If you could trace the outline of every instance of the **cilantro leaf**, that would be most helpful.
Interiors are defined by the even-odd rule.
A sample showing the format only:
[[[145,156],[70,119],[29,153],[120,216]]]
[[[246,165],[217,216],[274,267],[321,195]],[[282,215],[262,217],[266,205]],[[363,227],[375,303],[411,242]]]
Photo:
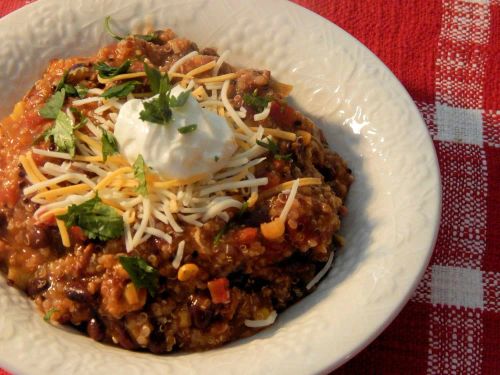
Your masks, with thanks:
[[[277,144],[269,138],[266,138],[267,142],[265,142],[258,140],[255,142],[260,146],[266,148],[267,150],[273,154],[274,159],[279,160],[290,160],[292,156],[292,154],[291,153],[282,155],[281,153],[280,155],[280,150]]]
[[[144,63],[144,70],[148,79],[149,85],[153,94],[158,94],[160,89],[160,84],[162,79],[162,75],[161,72],[153,67],[150,67],[148,64]],[[168,79],[168,76],[165,77]]]
[[[225,234],[231,229],[235,227],[236,224],[234,220],[226,223],[225,224],[217,233],[213,240],[213,245],[217,245]],[[245,201],[239,211],[236,215],[235,218],[237,219],[241,219],[243,215],[247,212],[249,208],[248,201]]]
[[[116,138],[109,132],[104,129],[102,129],[102,135],[101,139],[102,145],[102,153],[104,161],[106,161],[108,156],[118,153],[118,146]]]
[[[51,318],[54,313],[60,311],[57,308],[53,307],[46,312],[43,318],[45,322],[50,322]]]
[[[118,35],[114,32],[111,30],[110,25],[111,16],[107,16],[104,21],[104,25],[105,29],[110,36],[119,41],[124,39],[128,36],[123,37]],[[149,34],[133,34],[132,36],[146,41],[155,43],[160,41],[159,37],[153,33]]]
[[[78,96],[78,93],[75,87],[75,86],[68,84],[64,84],[64,89],[66,93],[67,96]]]
[[[111,16],[107,16],[104,21],[104,25],[105,29],[110,36],[119,41],[123,39],[125,38],[118,35],[111,30],[110,25]]]
[[[70,205],[66,214],[58,216],[56,218],[63,220],[67,228],[77,226],[81,227],[86,235],[91,239],[96,239],[104,241],[116,238],[121,237],[124,231],[124,226],[122,217],[111,207],[103,203],[97,195],[95,197],[78,205]]]
[[[75,88],[80,99],[81,97],[81,99],[85,98],[89,90],[89,88],[82,84],[79,84],[75,86]]]
[[[54,119],[56,118],[64,103],[65,96],[66,94],[64,88],[52,95],[51,97],[39,111],[40,116],[49,119]]]
[[[141,120],[155,123],[163,125],[167,125],[171,118],[172,114],[169,104],[168,93],[169,95],[171,87],[167,75],[160,80],[159,89],[159,96],[149,101],[143,102],[144,108],[145,109],[140,112],[139,116]]]
[[[108,89],[100,95],[101,97],[108,98],[116,97],[120,98],[121,97],[125,97],[136,89],[136,85],[140,85],[141,83],[137,81],[127,81],[127,82],[112,87]]]
[[[151,296],[154,296],[158,288],[159,278],[159,274],[157,270],[146,262],[143,258],[139,257],[131,256],[119,256],[119,261],[122,266],[128,273],[134,285],[138,288],[146,288]]]
[[[184,105],[187,101],[190,95],[190,91],[188,90],[189,91],[184,91],[176,97],[172,96],[169,97],[169,106],[172,107],[180,107]]]
[[[279,148],[277,144],[269,138],[266,138],[267,142],[265,142],[258,140],[256,142],[258,145],[266,149],[272,153],[273,155],[278,154],[279,154]]]
[[[192,132],[196,130],[197,128],[197,124],[189,124],[191,125],[184,126],[177,129],[179,133],[183,134],[187,134]]]
[[[74,128],[71,120],[64,112],[60,111],[59,112],[56,119],[53,125],[44,132],[43,135],[44,139],[47,140],[52,139],[52,141],[56,146],[58,151],[67,152],[73,157],[75,153],[75,149],[76,139],[74,135]]]
[[[114,67],[107,64],[103,62],[99,62],[94,66],[98,73],[101,78],[105,78],[105,79],[114,77],[120,74],[127,73],[131,65],[131,61],[127,59],[124,63],[117,67]]]
[[[75,131],[76,130],[82,127],[87,123],[88,119],[79,109],[74,107],[70,107],[71,112],[73,113],[75,117],[79,119],[79,121],[74,127]]]
[[[135,178],[138,180],[139,184],[136,190],[138,193],[144,196],[147,196],[148,192],[147,186],[146,175],[147,168],[143,158],[142,155],[139,154],[136,160],[133,165],[133,169]]]
[[[265,97],[257,96],[256,93],[252,94],[244,94],[243,99],[245,104],[254,108],[257,112],[261,112],[266,108],[268,104],[272,99],[271,97]]]
[[[63,75],[61,79],[58,83],[55,90],[56,92],[59,91],[64,88],[65,83],[66,85],[66,80],[69,73],[69,70],[66,70]]]

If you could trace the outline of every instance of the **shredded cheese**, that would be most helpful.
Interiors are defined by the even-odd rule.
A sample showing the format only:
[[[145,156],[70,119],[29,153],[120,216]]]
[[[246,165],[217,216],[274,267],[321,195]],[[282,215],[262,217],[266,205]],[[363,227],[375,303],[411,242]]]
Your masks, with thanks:
[[[285,222],[294,200],[297,193],[300,182],[300,179],[296,179],[293,183],[291,189],[284,207],[279,217],[279,219],[283,222]]]
[[[98,75],[98,81],[103,84],[120,80],[124,80],[136,78],[145,77],[147,73],[143,72],[135,72],[133,73],[128,73],[117,75],[113,77],[109,78],[103,78]]]
[[[331,267],[333,261],[334,255],[333,249],[325,265],[314,277],[306,286],[307,290],[311,289],[314,285],[318,283],[328,271]]]
[[[178,269],[181,263],[183,257],[185,245],[185,240],[183,240],[179,242],[177,249],[176,255],[173,261],[172,262],[172,266],[176,269]]]
[[[268,326],[273,324],[275,321],[277,317],[277,312],[273,310],[268,316],[266,319],[260,320],[252,320],[246,319],[244,322],[245,326],[252,328],[260,328]]]
[[[284,131],[280,129],[266,128],[262,128],[263,130],[263,134],[265,135],[269,135],[276,138],[280,138],[285,140],[294,142],[297,138],[297,136],[295,133]],[[252,130],[258,130],[258,127],[251,127]]]
[[[177,71],[178,68],[185,62],[189,60],[193,57],[199,54],[198,53],[197,51],[193,51],[185,55],[178,60],[172,65],[168,71],[168,73],[169,75]]]
[[[265,109],[261,112],[254,115],[253,117],[254,121],[262,121],[266,119],[269,116],[271,108],[271,102],[269,102]]]
[[[210,61],[210,62],[200,66],[190,71],[186,74],[189,77],[193,77],[197,75],[205,72],[210,70],[214,68],[216,64],[216,61],[214,60]]]
[[[291,188],[294,182],[295,181],[289,181],[284,183],[283,183],[272,188],[264,191],[260,193],[260,197],[265,199],[278,193]],[[321,185],[321,179],[319,178],[305,177],[307,178],[300,178],[299,186]]]
[[[59,219],[56,219],[56,223],[60,233],[62,241],[63,246],[68,247],[71,245],[68,232],[66,227],[63,221]]]

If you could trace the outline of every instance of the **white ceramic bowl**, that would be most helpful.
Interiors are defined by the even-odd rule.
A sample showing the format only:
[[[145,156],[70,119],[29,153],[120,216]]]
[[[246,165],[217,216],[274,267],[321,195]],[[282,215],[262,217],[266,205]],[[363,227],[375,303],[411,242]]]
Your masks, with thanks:
[[[323,372],[337,367],[361,350],[384,329],[403,307],[422,275],[431,254],[438,227],[440,208],[440,184],[435,152],[423,121],[407,92],[387,68],[359,42],[332,23],[296,5],[284,1],[206,0],[74,0],[70,1],[40,0],[0,20],[1,49],[0,116],[5,116],[40,75],[51,58],[93,54],[99,47],[113,41],[104,33],[102,21],[108,14],[126,30],[150,16],[158,27],[172,27],[177,33],[205,46],[231,50],[230,62],[237,65],[270,69],[278,80],[294,84],[293,102],[320,125],[332,146],[347,160],[356,178],[348,199],[349,214],[343,226],[347,244],[338,256],[332,271],[313,294],[280,315],[275,325],[252,338],[241,340],[219,349],[201,353],[159,356],[131,352],[97,343],[84,336],[63,328],[57,329],[45,323],[27,297],[6,285],[5,278],[0,277],[0,365],[18,374],[229,374],[303,374]]]

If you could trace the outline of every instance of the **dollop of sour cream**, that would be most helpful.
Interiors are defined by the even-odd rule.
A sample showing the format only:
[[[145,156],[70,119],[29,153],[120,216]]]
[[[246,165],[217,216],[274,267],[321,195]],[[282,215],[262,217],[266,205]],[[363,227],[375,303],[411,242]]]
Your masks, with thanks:
[[[120,151],[132,165],[140,153],[146,164],[155,171],[167,179],[186,179],[202,174],[213,174],[225,166],[237,148],[233,132],[230,128],[225,118],[201,107],[197,101],[190,95],[184,106],[171,108],[172,112],[172,117],[168,124],[163,125],[141,120],[139,114],[144,108],[144,100],[136,99],[129,100],[121,107],[115,125],[114,134],[118,142]],[[182,135],[178,129],[192,124],[197,124],[196,130]],[[170,93],[176,97],[186,90],[179,86],[175,86]]]

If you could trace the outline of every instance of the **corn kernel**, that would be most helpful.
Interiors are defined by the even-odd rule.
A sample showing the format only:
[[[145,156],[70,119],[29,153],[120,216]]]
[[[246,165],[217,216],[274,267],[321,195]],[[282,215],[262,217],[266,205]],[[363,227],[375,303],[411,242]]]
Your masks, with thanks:
[[[136,288],[133,283],[128,283],[125,288],[124,292],[124,296],[128,304],[133,305],[137,304],[139,301],[139,297],[138,292]]]
[[[15,104],[13,111],[10,116],[14,121],[19,120],[23,113],[24,113],[25,105],[24,101],[19,101],[19,102]]]
[[[188,263],[181,266],[178,271],[178,280],[181,281],[187,281],[195,277],[199,271],[199,267],[195,264],[191,263]]]

